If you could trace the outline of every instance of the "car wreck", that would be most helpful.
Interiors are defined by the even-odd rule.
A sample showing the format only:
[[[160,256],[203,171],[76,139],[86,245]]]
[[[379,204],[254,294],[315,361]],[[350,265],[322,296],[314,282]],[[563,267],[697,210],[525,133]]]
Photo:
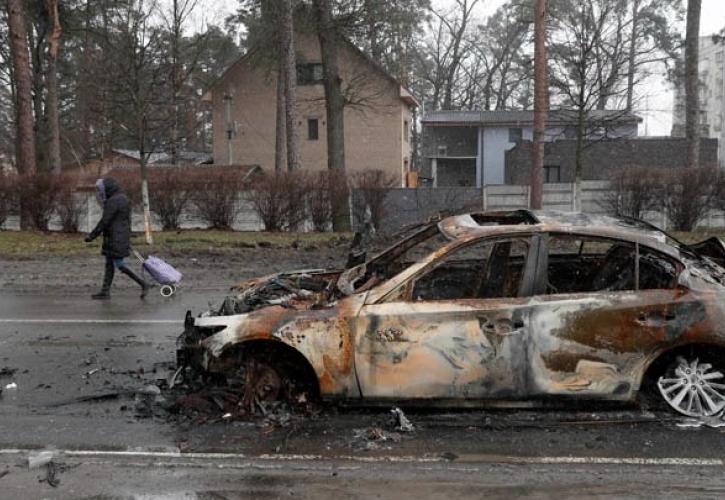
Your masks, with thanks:
[[[377,402],[399,401],[462,406],[493,404],[538,404],[548,401],[635,401],[645,392],[682,414],[697,417],[714,416],[725,408],[725,323],[725,249],[719,239],[688,246],[648,223],[632,219],[584,214],[520,210],[511,212],[479,212],[446,217],[423,224],[389,248],[346,269],[294,271],[258,278],[236,285],[220,305],[195,317],[187,312],[184,331],[178,341],[178,364],[192,371],[225,380],[242,379],[240,400],[244,403],[299,397]]]

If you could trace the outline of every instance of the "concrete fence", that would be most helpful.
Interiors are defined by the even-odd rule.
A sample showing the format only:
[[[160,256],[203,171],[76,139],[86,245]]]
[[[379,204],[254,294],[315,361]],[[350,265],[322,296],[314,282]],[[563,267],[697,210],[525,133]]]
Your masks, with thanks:
[[[419,222],[441,212],[457,212],[467,210],[511,210],[528,208],[529,187],[518,185],[490,185],[482,188],[458,187],[424,188],[413,189],[401,188],[386,189],[383,201],[383,219],[378,230],[388,233],[396,231],[405,226]],[[584,181],[582,188],[582,207],[585,212],[604,214],[608,212],[606,201],[610,193],[608,181]],[[573,183],[544,184],[543,208],[547,210],[571,211],[573,207]],[[265,228],[243,191],[238,196],[236,217],[232,228],[239,231],[259,231]],[[101,209],[92,192],[78,192],[77,196],[83,207],[79,228],[80,232],[90,232],[101,216]],[[366,202],[364,192],[353,189],[350,202],[352,226],[356,231],[366,218]],[[725,228],[725,213],[713,209],[699,225],[703,228]],[[190,208],[182,216],[181,229],[207,228],[206,223]],[[645,219],[659,227],[668,227],[667,215],[662,212],[647,213]],[[135,231],[143,231],[142,216],[138,209],[134,209],[131,228]],[[10,216],[1,229],[17,230],[19,226],[17,216]],[[51,230],[61,230],[58,218],[54,216],[50,225]],[[154,215],[153,230],[161,230],[161,225]],[[313,226],[309,223],[302,228],[309,231]]]

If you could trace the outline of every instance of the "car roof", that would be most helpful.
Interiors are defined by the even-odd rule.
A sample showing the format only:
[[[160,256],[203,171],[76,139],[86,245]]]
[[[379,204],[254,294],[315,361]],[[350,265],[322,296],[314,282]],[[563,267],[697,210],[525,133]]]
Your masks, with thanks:
[[[654,226],[636,219],[578,212],[515,210],[513,211],[502,211],[474,212],[446,217],[439,222],[438,227],[445,236],[452,240],[465,240],[490,235],[518,233],[548,232],[569,233],[619,239],[644,244],[678,258],[680,252],[676,247],[667,243],[667,235]]]

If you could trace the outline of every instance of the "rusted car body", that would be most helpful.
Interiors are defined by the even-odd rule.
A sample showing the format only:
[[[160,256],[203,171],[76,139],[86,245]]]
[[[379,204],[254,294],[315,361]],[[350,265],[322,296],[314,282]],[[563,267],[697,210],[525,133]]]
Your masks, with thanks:
[[[725,278],[723,245],[716,240],[691,247],[670,240],[668,235],[640,221],[573,213],[519,211],[502,213],[474,213],[450,217],[424,225],[402,241],[356,267],[337,271],[301,271],[260,278],[238,285],[220,307],[196,317],[187,314],[186,329],[179,341],[179,362],[209,373],[228,374],[238,368],[245,347],[261,347],[306,368],[295,376],[308,373],[321,398],[345,398],[370,401],[415,400],[456,405],[497,401],[527,402],[563,398],[633,401],[652,370],[657,370],[663,396],[669,389],[683,414],[712,414],[725,407],[725,391],[717,391],[722,374],[710,368],[725,360]],[[702,377],[689,379],[682,355],[699,365],[692,369]],[[417,251],[419,258],[406,260]]]

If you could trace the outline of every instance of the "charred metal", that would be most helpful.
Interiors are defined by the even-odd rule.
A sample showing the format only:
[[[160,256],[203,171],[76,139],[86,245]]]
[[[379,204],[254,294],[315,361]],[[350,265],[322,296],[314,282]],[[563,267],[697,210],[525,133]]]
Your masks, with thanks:
[[[725,269],[725,246],[718,240],[687,246],[647,223],[630,219],[524,210],[504,213],[475,213],[449,217],[418,226],[394,245],[370,258],[349,260],[350,266],[343,270],[309,270],[278,274],[239,283],[219,306],[195,318],[188,314],[179,344],[179,364],[230,377],[251,358],[266,368],[248,368],[247,373],[259,372],[269,386],[303,378],[323,398],[438,401],[454,404],[495,399],[525,400],[550,396],[625,401],[633,400],[650,382],[652,368],[674,353],[691,349],[689,364],[704,374],[712,364],[725,362]],[[701,397],[702,414],[725,408],[725,391],[719,391],[719,371],[700,381],[711,381]],[[259,379],[246,381],[259,389]],[[689,372],[680,362],[678,372]],[[691,407],[697,402],[688,394]],[[283,391],[272,387],[275,396]]]

